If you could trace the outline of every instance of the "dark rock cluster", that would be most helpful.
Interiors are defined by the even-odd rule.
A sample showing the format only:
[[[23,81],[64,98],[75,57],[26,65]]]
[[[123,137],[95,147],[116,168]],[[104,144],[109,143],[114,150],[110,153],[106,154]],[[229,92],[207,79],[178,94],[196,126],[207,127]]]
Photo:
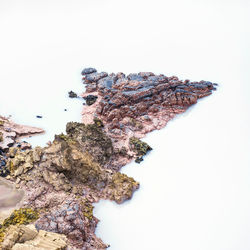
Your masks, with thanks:
[[[72,98],[77,98],[78,96],[75,92],[71,91],[69,91],[68,94],[69,97]]]

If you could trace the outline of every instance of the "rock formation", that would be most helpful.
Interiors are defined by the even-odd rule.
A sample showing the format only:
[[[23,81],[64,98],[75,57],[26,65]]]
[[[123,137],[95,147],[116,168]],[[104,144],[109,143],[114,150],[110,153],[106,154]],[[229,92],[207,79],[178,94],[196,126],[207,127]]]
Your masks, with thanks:
[[[6,220],[2,225],[2,232],[3,246],[10,246],[14,249],[31,249],[30,244],[37,249],[46,244],[53,249],[64,249],[67,243],[68,249],[106,249],[108,246],[95,236],[95,228],[99,220],[93,216],[93,203],[101,199],[108,199],[120,203],[131,198],[133,194],[139,187],[139,183],[132,178],[119,172],[120,168],[134,159],[138,164],[143,160],[143,156],[152,149],[149,145],[140,140],[150,131],[164,127],[168,121],[183,112],[200,98],[210,95],[217,85],[206,81],[192,82],[188,80],[182,81],[175,77],[167,77],[163,75],[155,75],[150,72],[126,75],[122,73],[114,74],[109,74],[105,72],[98,73],[93,67],[82,70],[83,80],[87,90],[82,96],[86,101],[82,112],[83,123],[69,122],[66,128],[66,134],[56,135],[54,141],[44,148],[38,147],[32,149],[28,147],[19,146],[16,142],[16,137],[22,135],[18,129],[7,132],[6,127],[9,121],[5,119],[0,140],[0,147],[4,153],[4,160],[5,176],[14,183],[16,187],[26,192],[22,203],[22,209],[31,209],[38,216],[31,223],[36,229],[31,229],[21,223],[13,223],[6,228]],[[69,97],[79,96],[72,92]],[[24,235],[28,234],[27,239],[23,240]],[[6,132],[11,133],[16,132],[12,136]],[[13,222],[13,215],[9,220]],[[11,144],[8,139],[12,138]]]
[[[118,151],[126,149],[128,155],[136,156],[134,151],[130,148],[135,146],[131,142],[131,138],[138,139],[142,138],[148,133],[156,129],[160,129],[164,127],[170,119],[174,118],[178,114],[183,113],[187,108],[196,103],[198,99],[210,95],[217,85],[207,81],[193,82],[189,80],[182,81],[175,76],[169,77],[162,75],[156,75],[150,72],[141,72],[137,74],[132,74],[126,75],[122,73],[110,74],[103,72],[98,73],[96,69],[92,68],[82,70],[83,82],[86,88],[86,92],[81,96],[84,98],[91,95],[97,97],[95,103],[90,107],[83,107],[82,117],[84,123],[88,123],[94,119],[101,119],[104,125],[104,129],[107,135],[112,139],[114,148]],[[113,167],[118,169],[130,161],[120,157],[119,162],[117,160]],[[139,163],[142,159],[141,155],[137,153],[137,162]]]
[[[39,218],[35,223],[37,229],[66,235],[71,245],[79,249],[84,248],[89,249],[94,246],[100,249],[107,247],[94,234],[95,228],[98,221],[92,214],[92,207],[91,203],[103,199],[109,199],[121,203],[125,200],[130,199],[134,191],[140,186],[136,181],[129,177],[106,167],[115,155],[111,139],[104,132],[99,120],[94,123],[88,125],[72,122],[67,124],[67,135],[61,134],[56,136],[52,144],[44,148],[37,147],[33,149],[22,150],[15,147],[9,149],[7,166],[10,172],[9,178],[17,183],[15,185],[25,191],[25,197],[23,201],[23,206],[32,208],[39,211]]]

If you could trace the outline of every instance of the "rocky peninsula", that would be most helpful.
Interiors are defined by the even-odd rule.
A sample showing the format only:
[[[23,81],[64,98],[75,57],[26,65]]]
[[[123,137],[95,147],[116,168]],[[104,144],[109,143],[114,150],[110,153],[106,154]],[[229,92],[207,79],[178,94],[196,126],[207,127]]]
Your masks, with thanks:
[[[161,129],[175,116],[184,112],[199,99],[210,95],[217,85],[207,81],[193,82],[188,80],[182,81],[175,76],[156,75],[150,72],[142,72],[135,74],[112,73],[100,72],[93,68],[87,68],[82,71],[83,83],[87,91],[79,96],[73,92],[69,92],[71,98],[83,98],[87,104],[83,106],[82,117],[82,123],[69,122],[66,127],[66,134],[55,135],[54,141],[48,143],[48,147],[33,147],[20,141],[19,137],[44,132],[40,129],[15,124],[6,118],[0,116],[0,174],[24,194],[20,203],[10,215],[1,222],[0,234],[1,249],[105,249],[109,246],[95,236],[95,229],[99,220],[93,216],[93,203],[103,199],[113,200],[119,204],[131,198],[133,194],[139,187],[139,183],[132,178],[119,172],[123,166],[134,160],[139,163],[143,160],[143,156],[153,148],[141,140],[148,133],[156,129]]]

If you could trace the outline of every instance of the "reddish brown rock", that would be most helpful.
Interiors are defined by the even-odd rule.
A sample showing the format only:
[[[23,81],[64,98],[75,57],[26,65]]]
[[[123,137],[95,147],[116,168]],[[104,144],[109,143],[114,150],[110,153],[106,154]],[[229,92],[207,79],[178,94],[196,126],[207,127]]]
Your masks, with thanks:
[[[108,74],[104,72],[98,73],[96,69],[91,68],[91,70],[85,69],[82,73],[85,86],[88,93],[84,93],[83,97],[92,94],[98,97],[96,102],[91,107],[84,107],[82,114],[84,124],[92,122],[93,118],[97,117],[103,121],[104,125],[104,129],[106,133],[112,140],[114,148],[119,150],[123,145],[127,150],[129,155],[134,155],[129,146],[129,138],[133,137],[142,138],[149,132],[154,130],[163,128],[167,123],[171,119],[176,115],[184,112],[187,108],[196,103],[198,99],[210,95],[217,85],[207,81],[193,82],[179,80],[177,76],[168,77],[164,75],[156,75],[151,72],[141,72],[137,74],[132,74],[126,75],[122,73],[114,74]],[[128,156],[126,159],[119,156],[115,161],[113,168],[118,169],[131,160]]]

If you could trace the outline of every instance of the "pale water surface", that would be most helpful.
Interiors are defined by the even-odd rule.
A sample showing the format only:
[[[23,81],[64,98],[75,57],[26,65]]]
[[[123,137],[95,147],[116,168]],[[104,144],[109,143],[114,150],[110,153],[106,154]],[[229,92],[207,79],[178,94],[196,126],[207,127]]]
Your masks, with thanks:
[[[64,132],[67,121],[79,121],[83,101],[67,99],[67,91],[72,89],[80,93],[83,89],[80,79],[80,72],[83,67],[93,66],[102,71],[131,73],[129,72],[148,71],[170,75],[176,75],[183,79],[199,80],[203,79],[219,83],[218,91],[211,96],[202,100],[185,114],[170,122],[165,129],[151,133],[145,139],[154,149],[139,166],[133,163],[125,167],[122,171],[140,181],[141,187],[131,201],[118,205],[108,201],[103,201],[96,205],[95,214],[101,220],[96,233],[115,250],[161,249],[174,250],[250,250],[250,131],[250,100],[249,46],[250,42],[249,28],[250,20],[249,14],[250,8],[248,0],[198,0],[156,1],[80,0],[67,1],[63,0],[0,0],[0,26],[1,30],[0,51],[0,114],[11,115],[15,121],[44,128],[47,134],[29,139],[35,145],[45,145],[48,140],[52,140],[54,134]],[[43,115],[42,119],[35,118],[36,115]]]

